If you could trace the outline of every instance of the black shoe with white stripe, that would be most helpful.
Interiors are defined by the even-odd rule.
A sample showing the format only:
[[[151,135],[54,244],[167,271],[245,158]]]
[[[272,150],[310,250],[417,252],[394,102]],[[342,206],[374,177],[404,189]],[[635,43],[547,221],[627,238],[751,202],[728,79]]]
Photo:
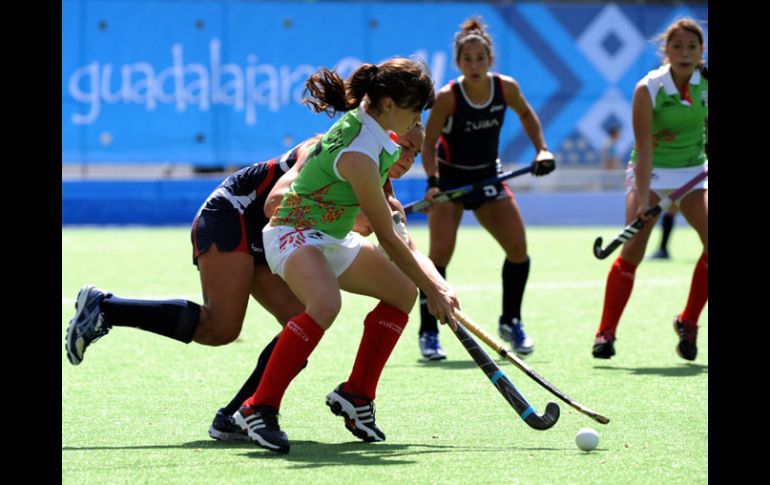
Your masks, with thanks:
[[[65,348],[68,359],[72,365],[79,365],[82,361],[87,347],[94,342],[108,333],[111,327],[105,320],[100,308],[101,301],[113,295],[91,285],[86,285],[80,289],[75,304],[76,313],[70,321],[67,330]]]
[[[385,434],[376,426],[375,419],[375,408],[374,401],[369,400],[362,396],[355,395],[342,390],[343,384],[340,384],[337,388],[328,395],[327,394],[326,403],[330,408],[333,414],[344,417],[346,428],[353,434],[360,439],[366,442],[385,441]]]
[[[217,412],[213,421],[209,429],[209,435],[213,438],[222,441],[249,441],[249,438],[246,429],[242,428],[236,424],[233,416],[225,413],[225,409],[221,408]]]
[[[248,407],[244,406],[239,409],[233,416],[236,425],[247,430],[248,436],[254,443],[273,452],[285,454],[289,452],[290,446],[287,434],[281,430],[278,424],[278,414],[277,410],[269,406]]]

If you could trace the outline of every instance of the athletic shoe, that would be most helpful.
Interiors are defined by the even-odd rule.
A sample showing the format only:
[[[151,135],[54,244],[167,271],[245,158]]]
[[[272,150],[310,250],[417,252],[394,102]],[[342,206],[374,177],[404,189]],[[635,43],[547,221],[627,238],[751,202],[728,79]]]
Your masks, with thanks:
[[[510,335],[511,335],[512,348],[514,352],[522,356],[531,354],[534,350],[534,341],[524,331],[523,324],[519,318],[513,318],[510,325],[511,331]]]
[[[258,446],[262,447],[274,452],[283,454],[288,453],[290,449],[290,445],[287,434],[280,429],[278,422],[278,413],[276,409],[269,406],[258,406],[254,407],[246,406],[242,406],[233,416],[235,424],[241,428],[246,429],[249,439]]]
[[[501,316],[499,320],[498,333],[500,338],[507,342],[511,342],[511,336],[513,329],[511,323]]]
[[[67,331],[65,347],[68,359],[72,365],[78,365],[82,362],[86,348],[92,343],[108,333],[111,327],[105,320],[100,310],[100,303],[112,294],[106,292],[91,285],[85,285],[78,293],[75,304],[76,314],[70,321]]]
[[[433,331],[421,332],[419,339],[419,343],[422,355],[426,360],[441,360],[446,359],[446,354],[444,350],[441,346],[438,339],[438,333]]]
[[[355,395],[342,390],[343,384],[341,384],[333,391],[326,396],[326,403],[330,408],[333,414],[344,417],[345,426],[353,435],[366,442],[385,441],[385,434],[376,426],[375,419],[375,408],[374,401],[369,400],[362,396]]]
[[[220,408],[217,412],[208,432],[212,438],[223,441],[249,441],[249,437],[247,431],[236,424],[233,416],[226,414],[224,408]]]
[[[696,325],[681,321],[677,316],[674,321],[674,329],[680,339],[676,349],[677,354],[682,358],[691,361],[695,360],[697,353],[697,347],[696,342],[697,340],[698,326]]]
[[[608,359],[615,355],[614,343],[615,337],[605,333],[601,333],[596,337],[592,351],[593,358]]]
[[[666,260],[670,259],[670,255],[666,249],[660,249],[648,257],[650,258],[648,259],[659,259]]]

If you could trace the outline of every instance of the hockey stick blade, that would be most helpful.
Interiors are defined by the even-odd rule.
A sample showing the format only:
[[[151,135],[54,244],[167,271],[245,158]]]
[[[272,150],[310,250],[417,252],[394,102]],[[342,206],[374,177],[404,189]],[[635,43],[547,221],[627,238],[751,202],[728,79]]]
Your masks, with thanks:
[[[630,239],[642,229],[645,224],[642,219],[638,218],[629,224],[610,242],[606,248],[601,247],[603,241],[601,237],[597,238],[594,243],[593,250],[594,255],[599,259],[605,259],[618,247]],[[706,166],[704,170],[673,192],[667,197],[663,198],[659,203],[649,209],[645,213],[646,217],[655,217],[681,197],[702,180],[708,176],[708,167]]]
[[[643,220],[637,218],[632,223],[627,226],[610,242],[606,248],[602,249],[601,245],[603,240],[600,236],[595,240],[593,249],[595,257],[599,259],[604,259],[610,255],[618,247],[635,235],[640,230],[644,227],[645,224]],[[658,215],[662,209],[659,204],[646,211],[645,215],[649,217],[654,217]]]
[[[560,414],[559,406],[551,402],[546,405],[546,411],[542,416],[537,414],[534,409],[526,400],[507,377],[460,323],[455,321],[454,326],[450,325],[454,333],[479,367],[491,381],[495,387],[526,423],[534,429],[541,430],[549,429],[558,421]]]
[[[459,310],[455,310],[455,317],[461,321],[465,327],[500,355],[516,366],[543,387],[569,405],[578,411],[592,419],[602,424],[608,424],[610,419],[598,413],[575,401],[558,389],[532,369],[482,328],[477,325]]]

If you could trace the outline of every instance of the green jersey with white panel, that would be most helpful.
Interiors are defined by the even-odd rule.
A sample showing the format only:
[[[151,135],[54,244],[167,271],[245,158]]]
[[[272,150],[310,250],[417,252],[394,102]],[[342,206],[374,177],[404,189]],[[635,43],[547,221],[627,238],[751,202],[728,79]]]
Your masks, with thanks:
[[[693,73],[683,95],[680,94],[675,85],[670,70],[670,65],[666,64],[658,69],[651,71],[640,82],[646,86],[653,103],[652,137],[653,141],[652,166],[658,168],[679,168],[703,165],[707,161],[704,147],[706,139],[705,121],[708,115],[708,81],[697,69]],[[636,148],[630,157],[634,163],[637,159]]]
[[[360,207],[351,185],[338,173],[337,162],[342,153],[359,152],[368,156],[378,165],[381,185],[386,182],[388,169],[400,158],[400,148],[377,122],[360,107],[344,114],[315,145],[310,148],[307,160],[299,175],[283,198],[280,208],[271,220],[271,226],[292,226],[299,229],[316,229],[341,240],[351,231]]]

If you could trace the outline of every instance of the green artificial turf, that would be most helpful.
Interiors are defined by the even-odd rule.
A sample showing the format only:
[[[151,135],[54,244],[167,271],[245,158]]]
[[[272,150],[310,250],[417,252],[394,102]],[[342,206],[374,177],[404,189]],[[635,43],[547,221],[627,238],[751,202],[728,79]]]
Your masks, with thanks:
[[[377,398],[377,423],[388,437],[384,443],[361,444],[324,405],[324,396],[349,375],[362,330],[362,319],[375,303],[367,298],[344,294],[342,311],[284,397],[280,420],[292,443],[291,453],[281,457],[248,443],[224,443],[211,440],[206,432],[217,409],[225,405],[250,373],[263,346],[279,331],[279,324],[252,300],[239,340],[222,348],[188,345],[134,329],[118,328],[88,348],[83,364],[73,368],[65,358],[64,336],[78,289],[88,282],[127,298],[185,298],[201,303],[198,273],[192,264],[188,228],[153,229],[139,228],[62,229],[62,483],[170,484],[255,483],[275,484],[354,483],[430,484],[435,483],[704,483],[708,482],[708,305],[701,316],[698,359],[690,364],[676,356],[672,318],[683,308],[700,245],[692,228],[677,228],[670,243],[671,261],[646,261],[637,272],[635,286],[618,331],[617,354],[611,361],[591,358],[591,348],[600,317],[607,271],[616,254],[601,262],[592,256],[593,239],[600,235],[609,241],[618,227],[570,228],[530,227],[528,243],[532,264],[522,311],[526,329],[535,341],[536,351],[525,362],[566,394],[612,420],[604,426],[573,410],[502,358],[494,359],[540,414],[549,400],[561,406],[561,420],[548,431],[535,431],[521,421],[445,326],[439,335],[449,359],[429,364],[420,360],[417,338],[420,310],[416,309],[381,378]],[[467,316],[496,336],[501,294],[500,277],[504,254],[489,235],[477,226],[462,227],[448,274]],[[590,425],[601,434],[598,449],[588,453],[580,451],[573,442],[577,430]],[[411,233],[420,248],[427,253],[428,230],[417,225]]]

